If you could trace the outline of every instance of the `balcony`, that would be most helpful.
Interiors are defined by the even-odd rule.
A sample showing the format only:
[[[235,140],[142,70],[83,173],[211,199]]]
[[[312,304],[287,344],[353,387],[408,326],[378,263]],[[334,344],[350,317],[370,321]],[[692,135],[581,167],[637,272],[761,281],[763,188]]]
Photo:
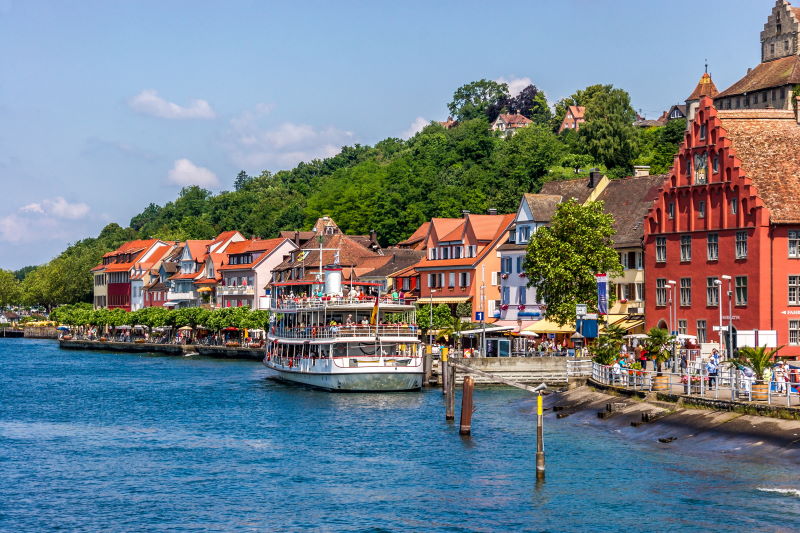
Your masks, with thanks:
[[[285,328],[278,326],[274,331],[270,330],[270,336],[287,339],[344,339],[363,338],[364,340],[373,339],[377,336],[384,337],[407,337],[406,343],[417,339],[420,330],[418,327],[412,326],[390,325],[356,325],[352,326],[340,325],[339,326],[299,327]]]
[[[177,292],[170,290],[167,294],[167,301],[193,300],[198,299],[197,293],[193,291],[183,292]]]
[[[255,294],[255,290],[254,286],[250,285],[241,285],[239,286],[218,286],[216,290],[217,290],[217,295],[222,296],[252,296]]]

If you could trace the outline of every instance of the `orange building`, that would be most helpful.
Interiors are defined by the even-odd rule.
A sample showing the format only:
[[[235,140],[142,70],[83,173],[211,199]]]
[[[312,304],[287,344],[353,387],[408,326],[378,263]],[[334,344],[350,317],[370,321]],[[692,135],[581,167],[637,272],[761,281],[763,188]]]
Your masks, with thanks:
[[[474,312],[483,310],[487,319],[493,316],[500,297],[497,281],[500,270],[500,260],[497,249],[505,239],[508,228],[516,214],[499,215],[495,214],[479,215],[465,212],[463,218],[436,218],[422,225],[427,227],[423,245],[416,249],[425,249],[427,256],[413,267],[419,278],[419,304],[444,303],[448,304],[471,303]],[[415,241],[420,237],[419,230],[412,235]],[[482,298],[481,287],[485,288]]]

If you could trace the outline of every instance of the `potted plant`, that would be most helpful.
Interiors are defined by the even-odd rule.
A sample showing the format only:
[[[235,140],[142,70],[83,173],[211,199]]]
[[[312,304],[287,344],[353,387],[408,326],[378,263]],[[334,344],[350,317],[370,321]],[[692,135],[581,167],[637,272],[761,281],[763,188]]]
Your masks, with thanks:
[[[768,370],[770,370],[779,350],[783,348],[782,346],[772,349],[763,346],[754,348],[752,347],[743,347],[739,349],[739,357],[738,362],[753,369],[755,382],[752,387],[752,400],[767,400],[769,388]]]
[[[662,369],[664,363],[668,361],[671,355],[667,347],[672,343],[673,338],[666,329],[653,328],[647,333],[647,337],[643,341],[643,347],[649,356],[655,363],[657,372],[653,379],[652,389],[658,391],[664,391],[669,389],[669,376],[663,376]]]

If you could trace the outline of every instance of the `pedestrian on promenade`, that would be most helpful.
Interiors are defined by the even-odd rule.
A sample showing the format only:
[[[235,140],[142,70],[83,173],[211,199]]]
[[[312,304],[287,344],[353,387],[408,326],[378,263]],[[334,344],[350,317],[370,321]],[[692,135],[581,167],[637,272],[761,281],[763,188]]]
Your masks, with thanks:
[[[714,388],[718,374],[718,365],[715,361],[713,357],[710,357],[706,365],[706,368],[708,376],[708,380],[709,388]]]
[[[774,380],[776,383],[776,391],[779,393],[785,393],[786,389],[787,373],[785,360],[784,362],[779,363],[774,372]]]

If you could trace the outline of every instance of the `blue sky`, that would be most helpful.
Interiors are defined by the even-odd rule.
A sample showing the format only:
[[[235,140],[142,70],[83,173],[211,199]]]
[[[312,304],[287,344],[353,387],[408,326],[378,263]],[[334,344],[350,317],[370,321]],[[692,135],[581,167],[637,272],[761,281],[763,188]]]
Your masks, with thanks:
[[[0,0],[0,268],[13,268],[45,262],[77,239],[94,235],[111,220],[124,225],[150,202],[162,204],[174,198],[182,185],[196,183],[217,191],[231,188],[234,177],[241,168],[253,174],[293,167],[298,161],[333,155],[343,144],[372,143],[389,136],[408,136],[425,121],[446,119],[446,105],[456,87],[479,78],[502,79],[519,88],[530,78],[552,102],[592,83],[610,83],[630,91],[634,106],[651,119],[688,96],[702,73],[705,58],[718,88],[725,89],[759,61],[759,34],[775,0],[707,0],[700,9],[695,1],[571,0],[506,1],[501,4],[463,1],[350,2],[182,1],[70,1]]]

